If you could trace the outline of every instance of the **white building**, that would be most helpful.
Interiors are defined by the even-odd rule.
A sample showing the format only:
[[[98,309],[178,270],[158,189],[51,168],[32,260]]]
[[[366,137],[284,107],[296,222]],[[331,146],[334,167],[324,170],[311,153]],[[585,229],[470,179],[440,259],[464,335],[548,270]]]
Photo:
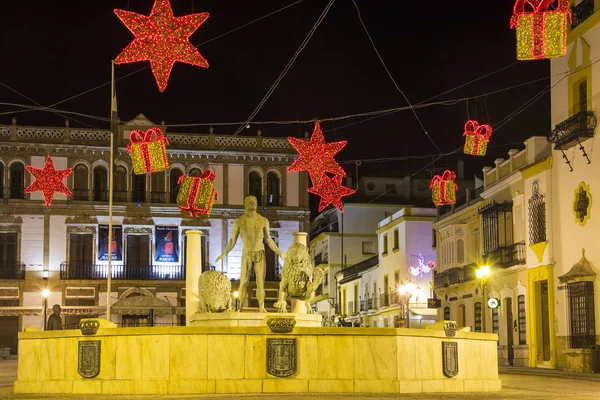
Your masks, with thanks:
[[[115,307],[112,321],[127,325],[176,323],[185,312],[185,239],[187,229],[202,230],[203,269],[216,268],[235,280],[240,276],[241,239],[229,256],[217,265],[212,266],[217,256],[221,254],[231,234],[233,220],[242,214],[244,197],[250,194],[257,196],[260,205],[259,212],[269,219],[272,236],[284,252],[293,242],[292,232],[307,231],[309,227],[307,176],[303,173],[287,173],[286,168],[298,156],[285,139],[261,137],[260,130],[255,137],[216,135],[211,128],[209,134],[185,134],[165,132],[170,143],[167,150],[170,165],[167,171],[145,175],[134,175],[125,147],[132,129],[146,130],[156,125],[141,115],[120,127],[115,172],[113,219],[113,242],[110,247],[113,254],[111,302],[142,295],[152,299],[157,308]],[[46,301],[49,311],[55,303],[63,306],[64,324],[75,325],[82,316],[104,314],[107,297],[107,254],[109,131],[63,127],[37,127],[19,126],[14,119],[12,125],[0,126],[0,187],[4,200],[0,213],[0,343],[16,349],[17,333],[26,325],[43,328],[43,288],[50,291]],[[178,190],[178,178],[183,174],[195,176],[210,168],[216,173],[215,187],[218,197],[209,218],[194,218],[180,213],[175,201]],[[74,194],[70,197],[56,193],[50,208],[43,205],[41,192],[25,194],[24,190],[33,180],[24,167],[30,165],[41,168],[48,154],[52,155],[56,169],[73,168],[74,172],[66,179],[66,185]],[[279,263],[276,256],[267,248],[267,281],[278,281]],[[272,292],[267,294],[267,306],[277,298],[277,285],[273,285]]]

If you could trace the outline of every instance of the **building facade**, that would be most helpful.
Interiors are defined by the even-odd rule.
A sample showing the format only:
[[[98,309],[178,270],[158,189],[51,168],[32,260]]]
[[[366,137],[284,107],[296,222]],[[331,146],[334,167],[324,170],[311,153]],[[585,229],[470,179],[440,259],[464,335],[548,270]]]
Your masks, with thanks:
[[[556,360],[551,366],[562,369],[587,372],[591,370],[590,347],[597,344],[600,327],[600,302],[598,272],[600,265],[600,250],[596,239],[600,230],[600,221],[594,207],[600,193],[599,155],[595,151],[598,140],[595,134],[599,109],[600,80],[596,66],[600,53],[600,2],[589,0],[573,2],[573,23],[567,36],[567,55],[551,60],[551,109],[552,129],[548,139],[552,145],[552,211],[553,243],[550,262],[546,267],[545,275],[548,283],[548,295],[553,301],[551,325],[554,329],[552,340],[556,351]]]
[[[115,305],[111,321],[127,326],[181,323],[184,319],[186,230],[202,230],[202,268],[222,271],[232,279],[239,279],[242,246],[241,239],[225,259],[213,266],[214,260],[222,253],[231,234],[234,219],[242,214],[244,197],[252,194],[258,198],[260,213],[269,219],[272,236],[283,252],[293,243],[292,233],[309,230],[308,179],[304,173],[287,174],[286,169],[298,156],[285,139],[262,137],[261,132],[255,137],[216,135],[211,128],[209,134],[184,134],[167,132],[166,126],[161,127],[170,142],[167,151],[170,165],[167,171],[145,175],[133,175],[130,158],[125,149],[131,130],[146,130],[157,125],[140,115],[132,121],[120,125],[117,140],[118,150],[114,170],[112,244],[107,244],[108,220],[110,131],[70,128],[68,123],[62,128],[19,126],[13,118],[13,125],[0,126],[0,187],[4,196],[0,216],[0,344],[16,349],[17,333],[27,325],[44,329],[44,307],[48,316],[54,304],[62,305],[65,325],[74,326],[82,316],[96,316],[105,313],[107,298]],[[185,174],[197,177],[208,168],[216,172],[215,189],[219,193],[210,217],[193,218],[180,212],[176,204],[179,177]],[[52,155],[56,169],[73,168],[73,172],[65,181],[73,196],[55,194],[52,205],[45,208],[40,191],[25,195],[24,190],[33,180],[24,166],[42,167],[48,154]],[[277,281],[281,262],[267,247],[267,281]],[[107,296],[107,262],[110,252],[113,258],[111,294]],[[267,304],[277,299],[277,290],[267,294]],[[141,303],[123,299],[145,296]]]

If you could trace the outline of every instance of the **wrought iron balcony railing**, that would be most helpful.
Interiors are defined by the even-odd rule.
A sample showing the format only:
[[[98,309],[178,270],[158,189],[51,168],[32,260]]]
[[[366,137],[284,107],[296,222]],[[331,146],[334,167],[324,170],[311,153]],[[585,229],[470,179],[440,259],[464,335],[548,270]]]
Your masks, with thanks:
[[[317,266],[321,264],[327,264],[328,262],[328,253],[320,253],[315,256],[315,266]]]
[[[434,288],[437,289],[450,286],[460,284],[472,280],[476,278],[476,264],[470,264],[463,267],[458,267],[446,270],[446,271],[439,273],[436,272],[434,276]]]
[[[90,193],[89,189],[73,189],[71,199],[77,201],[89,201],[90,197]]]
[[[571,28],[573,29],[582,23],[587,19],[593,15],[594,11],[594,6],[595,0],[582,0],[578,5],[571,7],[572,11],[572,23]]]
[[[380,303],[381,307],[385,307],[389,306],[389,294],[385,293],[380,295]]]
[[[367,311],[367,306],[368,300],[361,300],[360,303],[360,310],[358,311],[365,312]]]
[[[484,255],[488,260],[489,263],[497,267],[506,268],[516,265],[520,265],[525,264],[525,242],[521,242],[513,244],[504,247],[500,247]]]
[[[594,135],[594,131],[597,125],[597,119],[593,111],[582,111],[572,116],[566,120],[556,125],[554,130],[550,132],[548,139],[549,142],[554,144],[554,150],[566,150],[580,143],[581,139],[592,138]]]
[[[9,263],[7,264],[0,264],[0,279],[25,279],[25,263]]]
[[[342,269],[343,277],[339,284],[349,280],[354,279],[355,276],[364,271],[377,265],[378,263],[378,256],[376,255],[371,257],[349,267]]]
[[[185,266],[179,265],[117,265],[113,264],[111,267],[111,275],[112,279],[123,280],[185,280]],[[73,261],[60,264],[60,279],[67,280],[102,280],[107,279],[108,273],[108,268],[106,264],[96,264],[85,262],[80,262]]]
[[[367,299],[367,310],[371,310],[376,309],[375,302],[374,303],[374,298],[369,298],[371,299]]]

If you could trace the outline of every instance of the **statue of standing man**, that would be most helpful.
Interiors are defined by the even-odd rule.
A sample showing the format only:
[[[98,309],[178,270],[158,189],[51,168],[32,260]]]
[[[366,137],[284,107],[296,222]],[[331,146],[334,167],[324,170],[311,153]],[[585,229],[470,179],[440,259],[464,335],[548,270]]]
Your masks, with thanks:
[[[285,256],[270,236],[268,220],[257,213],[257,198],[254,196],[247,196],[244,201],[244,214],[240,217],[234,220],[233,230],[232,235],[224,251],[216,260],[217,262],[226,256],[234,247],[240,234],[243,242],[240,283],[240,312],[242,309],[247,296],[247,291],[251,272],[253,267],[255,272],[257,287],[257,295],[260,312],[267,312],[264,306],[265,291],[264,286],[266,274],[266,264],[263,240],[265,240],[270,249],[283,258]]]

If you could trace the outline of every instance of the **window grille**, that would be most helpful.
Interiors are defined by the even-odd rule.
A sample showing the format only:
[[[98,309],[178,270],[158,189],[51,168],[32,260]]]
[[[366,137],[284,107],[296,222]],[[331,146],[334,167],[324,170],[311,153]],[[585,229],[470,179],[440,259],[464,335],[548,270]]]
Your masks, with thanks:
[[[474,306],[475,326],[475,332],[482,332],[482,307],[481,302],[476,302]]]
[[[519,341],[519,345],[526,345],[526,309],[525,296],[520,294],[517,298],[518,304],[518,325]]]
[[[448,321],[449,319],[450,321],[450,307],[445,307],[444,310],[444,320]]]
[[[583,80],[579,85],[580,106],[580,112],[588,111],[587,110],[587,80]]]
[[[570,315],[570,348],[588,348],[595,344],[595,326],[594,303],[594,289],[593,282],[577,282],[567,284],[567,292]]]
[[[534,244],[546,241],[546,206],[545,195],[539,191],[539,185],[536,180],[533,184],[533,193],[529,201],[529,236],[530,244]]]

